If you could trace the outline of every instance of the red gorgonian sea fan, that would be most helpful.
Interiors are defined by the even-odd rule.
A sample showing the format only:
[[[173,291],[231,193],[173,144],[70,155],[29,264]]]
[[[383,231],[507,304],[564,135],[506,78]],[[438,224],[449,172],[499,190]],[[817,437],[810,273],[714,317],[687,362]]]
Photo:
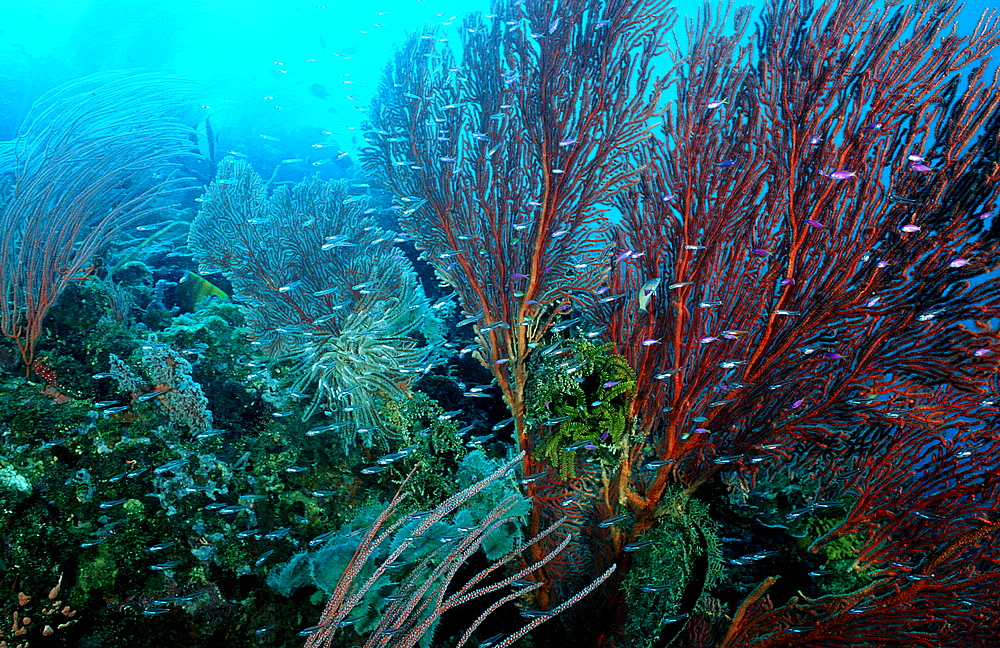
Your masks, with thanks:
[[[995,436],[1000,285],[994,281],[1000,228],[993,214],[1000,181],[1000,77],[987,78],[989,54],[1000,42],[1000,23],[988,15],[965,37],[950,29],[959,12],[954,2],[767,2],[752,40],[749,10],[705,7],[673,46],[665,38],[672,20],[663,3],[572,0],[558,3],[495,1],[489,18],[468,18],[458,46],[415,37],[391,66],[373,110],[367,165],[396,196],[403,226],[475,318],[480,360],[493,371],[515,416],[536,531],[565,516],[580,535],[569,552],[536,572],[535,605],[552,606],[613,563],[619,568],[597,593],[533,635],[537,645],[692,646],[997,645],[1000,561],[1000,443]],[[555,424],[527,420],[524,404],[539,346],[566,338],[558,324],[568,312],[597,328],[638,374],[625,436],[598,458],[580,451],[575,479],[566,480],[537,449]],[[665,547],[672,542],[677,561],[689,561],[676,583],[664,582]],[[663,79],[651,80],[653,56],[661,55]],[[612,222],[600,208],[614,204],[621,217]],[[566,372],[579,371],[579,360],[569,357]],[[712,555],[726,563],[714,574]]]

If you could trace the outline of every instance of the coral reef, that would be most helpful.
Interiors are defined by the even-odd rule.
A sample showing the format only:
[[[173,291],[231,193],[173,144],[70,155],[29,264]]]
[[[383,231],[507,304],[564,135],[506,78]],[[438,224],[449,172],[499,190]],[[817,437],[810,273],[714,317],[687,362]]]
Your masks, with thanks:
[[[995,646],[1000,604],[1000,391],[998,157],[1000,150],[1000,71],[987,80],[988,52],[1000,45],[1000,20],[987,16],[969,37],[943,31],[959,11],[952,1],[823,3],[767,0],[751,41],[751,10],[708,4],[675,39],[667,0],[494,0],[490,14],[470,14],[450,41],[435,27],[409,38],[388,67],[370,112],[361,170],[338,162],[349,180],[289,179],[297,162],[284,163],[266,181],[247,160],[222,159],[198,201],[177,195],[189,131],[170,119],[185,101],[155,77],[114,75],[59,90],[39,106],[14,146],[0,145],[0,302],[0,593],[0,648],[41,646],[408,646],[704,648]],[[111,144],[105,138],[131,122],[137,132]]]

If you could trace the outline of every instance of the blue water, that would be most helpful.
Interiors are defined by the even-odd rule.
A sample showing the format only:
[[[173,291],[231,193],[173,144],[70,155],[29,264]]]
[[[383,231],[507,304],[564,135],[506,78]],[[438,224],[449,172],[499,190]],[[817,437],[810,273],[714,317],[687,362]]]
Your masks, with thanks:
[[[223,141],[255,137],[262,133],[280,138],[312,136],[312,143],[334,142],[342,150],[355,144],[363,110],[376,90],[381,70],[397,43],[426,23],[445,23],[467,11],[485,9],[487,3],[455,0],[400,1],[375,3],[331,1],[170,0],[164,3],[129,0],[0,2],[3,17],[0,33],[0,139],[9,139],[32,101],[49,88],[77,77],[101,71],[128,69],[162,72],[192,80]]]

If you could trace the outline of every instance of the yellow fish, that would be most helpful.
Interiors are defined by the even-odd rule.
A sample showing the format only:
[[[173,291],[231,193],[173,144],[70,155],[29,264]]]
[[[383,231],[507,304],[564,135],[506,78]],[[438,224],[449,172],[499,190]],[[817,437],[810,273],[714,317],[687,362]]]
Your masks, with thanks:
[[[175,291],[175,298],[178,304],[189,310],[193,311],[199,301],[210,296],[214,296],[224,300],[229,300],[229,296],[221,289],[199,275],[190,271],[186,271]]]
[[[662,280],[659,278],[654,278],[646,281],[640,288],[638,298],[640,311],[645,312],[647,311],[647,306],[650,300],[655,293]]]

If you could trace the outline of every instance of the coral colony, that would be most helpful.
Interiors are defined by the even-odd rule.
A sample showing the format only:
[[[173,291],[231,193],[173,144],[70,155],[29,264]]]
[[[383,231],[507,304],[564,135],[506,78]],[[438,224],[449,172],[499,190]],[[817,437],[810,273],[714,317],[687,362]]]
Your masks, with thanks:
[[[411,35],[387,66],[368,116],[360,168],[349,178],[272,185],[247,161],[228,156],[216,164],[204,190],[185,178],[195,163],[181,105],[187,89],[156,75],[112,74],[84,79],[42,97],[1,162],[0,325],[5,336],[0,405],[0,606],[13,623],[0,629],[0,647],[164,645],[457,647],[568,646],[651,648],[1000,646],[1000,565],[999,310],[1000,77],[986,73],[1000,38],[1000,21],[988,13],[968,35],[952,30],[959,7],[951,0],[826,2],[768,0],[755,24],[749,9],[707,5],[679,31],[667,0],[496,0],[489,13]]]

